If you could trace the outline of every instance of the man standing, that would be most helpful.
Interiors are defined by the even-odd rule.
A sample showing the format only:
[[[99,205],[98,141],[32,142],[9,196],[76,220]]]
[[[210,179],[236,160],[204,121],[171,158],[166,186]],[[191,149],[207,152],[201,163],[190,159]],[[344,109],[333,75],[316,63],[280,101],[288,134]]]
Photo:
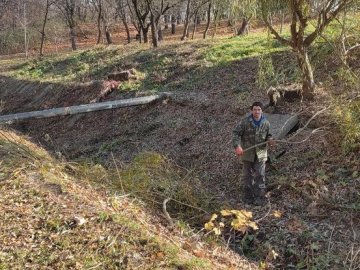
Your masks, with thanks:
[[[274,141],[270,133],[270,123],[264,116],[262,113],[263,105],[261,102],[254,102],[250,108],[251,110],[251,114],[240,121],[233,131],[232,142],[237,156],[242,157],[243,167],[243,173],[242,177],[244,189],[243,188],[244,196],[243,198],[245,203],[252,203],[256,205],[261,205],[265,204],[265,163],[267,159],[267,144],[273,145]]]

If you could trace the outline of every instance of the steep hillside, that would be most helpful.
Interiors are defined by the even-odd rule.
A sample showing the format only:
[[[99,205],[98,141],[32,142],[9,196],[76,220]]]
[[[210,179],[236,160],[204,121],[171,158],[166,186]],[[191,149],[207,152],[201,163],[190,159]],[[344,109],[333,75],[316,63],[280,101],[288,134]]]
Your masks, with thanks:
[[[72,176],[78,168],[76,164],[59,162],[51,157],[46,151],[11,131],[2,129],[0,133],[0,151],[1,155],[0,180],[0,188],[1,192],[0,205],[2,216],[0,223],[0,269],[147,269],[256,269],[249,263],[224,247],[202,242],[200,235],[193,233],[188,229],[178,227],[169,229],[162,225],[163,221],[155,216],[144,204],[129,194],[112,193],[102,187],[90,184],[86,178],[77,178]]]

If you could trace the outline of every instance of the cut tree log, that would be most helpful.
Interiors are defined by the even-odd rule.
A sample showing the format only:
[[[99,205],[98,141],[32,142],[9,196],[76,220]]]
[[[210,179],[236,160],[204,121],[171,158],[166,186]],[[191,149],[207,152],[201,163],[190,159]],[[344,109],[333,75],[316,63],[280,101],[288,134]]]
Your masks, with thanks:
[[[90,112],[120,108],[125,107],[136,106],[151,103],[155,101],[164,99],[170,97],[170,93],[160,93],[162,94],[143,97],[134,98],[122,100],[109,101],[105,102],[88,104],[73,106],[50,109],[38,111],[27,112],[21,113],[11,114],[0,116],[0,123],[10,123],[17,120],[21,120],[33,118],[44,118],[58,116],[70,115]]]
[[[298,100],[302,100],[303,97],[300,88],[297,88],[296,85],[295,86],[283,87],[284,88],[276,87],[278,88],[270,87],[267,91],[267,92],[269,99],[269,106],[275,106],[280,104],[284,102],[284,101],[289,102],[293,102]]]

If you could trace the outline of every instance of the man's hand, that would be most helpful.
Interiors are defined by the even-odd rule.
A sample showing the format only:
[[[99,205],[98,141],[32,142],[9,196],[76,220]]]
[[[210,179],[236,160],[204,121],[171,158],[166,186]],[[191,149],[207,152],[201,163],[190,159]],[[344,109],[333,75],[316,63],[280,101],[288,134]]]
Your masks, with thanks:
[[[270,147],[274,147],[276,144],[275,140],[273,138],[269,138],[267,142]]]
[[[243,147],[237,146],[239,147],[235,148],[235,152],[237,156],[242,156],[244,153],[243,149],[241,148]]]

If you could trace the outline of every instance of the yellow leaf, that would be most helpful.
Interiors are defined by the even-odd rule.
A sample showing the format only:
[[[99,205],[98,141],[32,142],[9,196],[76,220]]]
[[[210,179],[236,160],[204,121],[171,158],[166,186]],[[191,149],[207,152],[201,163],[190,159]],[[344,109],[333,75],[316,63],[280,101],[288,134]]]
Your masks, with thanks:
[[[221,232],[220,228],[216,227],[213,229],[213,230],[216,235],[220,235],[221,233]]]
[[[245,234],[247,230],[247,226],[242,226],[237,229],[237,230],[244,234]]]
[[[241,217],[247,219],[253,218],[252,217],[252,212],[251,212],[244,210],[232,210],[231,212],[237,216],[237,218]]]
[[[204,228],[209,231],[213,230],[214,226],[213,222],[209,221],[211,222],[205,223]]]
[[[233,215],[232,211],[228,210],[221,210],[221,212],[220,212],[222,216],[225,216],[223,217],[228,216],[232,216]]]
[[[274,212],[272,214],[274,217],[279,218],[282,216],[282,212],[281,212],[278,210],[274,210]]]
[[[218,216],[217,214],[213,214],[209,222],[211,222],[215,220]]]
[[[237,218],[235,219],[231,222],[232,227],[237,230],[239,230],[239,228],[244,226],[246,221],[242,219]]]
[[[255,230],[258,230],[259,229],[256,223],[251,221],[249,221],[247,225]]]

